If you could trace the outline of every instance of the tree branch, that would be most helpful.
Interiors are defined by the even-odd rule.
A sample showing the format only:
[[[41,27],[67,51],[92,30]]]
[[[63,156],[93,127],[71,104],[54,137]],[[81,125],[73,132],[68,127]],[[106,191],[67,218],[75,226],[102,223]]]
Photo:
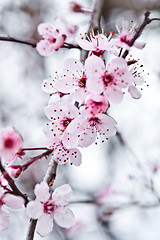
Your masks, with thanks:
[[[2,173],[3,177],[7,180],[9,185],[13,191],[14,194],[18,196],[21,196],[25,201],[25,205],[27,205],[28,201],[27,195],[22,193],[18,188],[15,183],[13,179],[11,178],[2,165],[1,160],[0,158],[0,170]]]
[[[41,154],[31,158],[31,160],[26,163],[22,165],[22,171],[25,171],[30,165],[43,157],[45,157],[49,155],[54,151],[49,149],[48,150]]]

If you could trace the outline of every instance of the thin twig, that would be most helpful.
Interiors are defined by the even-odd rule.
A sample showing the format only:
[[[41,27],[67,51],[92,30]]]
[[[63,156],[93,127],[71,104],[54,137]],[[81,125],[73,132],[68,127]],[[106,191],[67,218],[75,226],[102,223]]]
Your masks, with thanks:
[[[24,194],[19,190],[14,181],[9,175],[6,171],[2,165],[1,160],[0,161],[0,171],[2,172],[3,176],[7,181],[9,185],[13,191],[14,194],[18,196],[21,196],[25,201],[25,206],[28,202],[28,199],[26,194]]]
[[[54,151],[49,149],[43,153],[31,158],[31,160],[26,163],[22,165],[22,171],[25,171],[30,165],[43,157],[45,157],[49,155]]]
[[[17,43],[28,45],[34,48],[36,48],[37,42],[27,41],[17,39],[12,37],[8,37],[0,36],[0,41],[5,41]],[[64,45],[60,48],[65,48],[70,49],[72,48],[81,49],[81,47],[77,45],[72,44],[64,42]]]

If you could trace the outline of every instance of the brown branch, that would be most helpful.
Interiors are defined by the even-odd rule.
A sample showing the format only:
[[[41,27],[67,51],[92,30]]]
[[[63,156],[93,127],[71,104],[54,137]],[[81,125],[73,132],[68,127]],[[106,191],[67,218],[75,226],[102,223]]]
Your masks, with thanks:
[[[20,40],[10,37],[6,37],[0,36],[0,41],[6,41],[18,43],[23,44],[29,45],[34,48],[35,48],[37,43],[36,42],[26,41]]]
[[[44,177],[44,181],[47,182],[47,183],[50,187],[53,183],[56,177],[57,163],[58,162],[55,162],[53,158],[51,158],[50,163],[48,167],[47,171]],[[36,229],[37,220],[31,219],[30,220],[30,221],[27,233],[26,240],[33,240],[34,238],[35,229]]]
[[[2,172],[3,176],[8,182],[9,185],[13,191],[14,194],[18,196],[21,196],[25,201],[25,206],[28,202],[28,199],[26,194],[24,194],[19,190],[14,181],[9,175],[6,171],[2,165],[1,160],[0,161],[0,171]]]
[[[49,149],[48,150],[41,154],[31,158],[31,160],[26,163],[22,165],[22,171],[25,171],[30,165],[43,157],[45,157],[49,155],[54,151]]]
[[[12,37],[8,37],[0,36],[0,41],[5,41],[18,43],[28,45],[34,48],[36,48],[37,42],[27,41],[16,39]],[[81,49],[81,48],[80,46],[68,43],[66,43],[65,41],[64,46],[60,47],[62,48],[73,49],[71,48]]]
[[[144,15],[144,19],[138,30],[136,32],[134,36],[131,40],[128,45],[131,47],[131,45],[132,47],[137,38],[139,38],[142,32],[146,26],[147,25],[153,21],[156,20],[160,20],[159,18],[155,18],[151,19],[149,18],[150,14],[149,10],[148,12],[147,10]],[[126,49],[122,56],[122,58],[126,58],[127,54],[128,56],[129,51],[127,50]]]

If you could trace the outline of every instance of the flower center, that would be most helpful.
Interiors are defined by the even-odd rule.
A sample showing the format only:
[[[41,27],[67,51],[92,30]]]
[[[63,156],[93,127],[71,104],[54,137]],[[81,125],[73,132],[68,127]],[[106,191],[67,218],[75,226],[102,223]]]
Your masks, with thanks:
[[[96,126],[97,124],[101,124],[102,123],[101,120],[97,117],[90,117],[92,118],[88,118],[90,119],[88,120],[90,124],[90,126]]]
[[[44,213],[48,213],[49,214],[54,212],[55,208],[55,206],[53,202],[49,200],[49,201],[43,203],[43,209]]]
[[[83,78],[79,79],[78,86],[81,88],[85,88],[86,87],[86,83],[87,79],[86,77],[81,77]]]
[[[5,140],[4,145],[6,148],[12,148],[14,146],[14,142],[13,139],[9,138]]]
[[[51,43],[55,43],[57,39],[53,37],[51,37],[47,40]]]
[[[114,79],[113,75],[106,73],[102,76],[102,78],[103,82],[106,87],[110,84],[111,85],[112,84]]]
[[[120,37],[120,41],[125,43],[128,44],[130,43],[130,39],[127,39],[127,35],[124,35]]]
[[[63,117],[62,124],[65,129],[66,128],[72,120],[71,118],[65,117],[64,119]]]

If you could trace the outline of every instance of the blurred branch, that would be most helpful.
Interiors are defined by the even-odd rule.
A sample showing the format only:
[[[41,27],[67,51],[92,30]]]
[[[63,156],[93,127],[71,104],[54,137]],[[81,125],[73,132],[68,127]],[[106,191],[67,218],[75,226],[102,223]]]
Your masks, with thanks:
[[[10,37],[6,37],[0,36],[0,41],[5,41],[18,43],[28,45],[34,48],[36,48],[37,42],[27,41],[20,40]],[[77,45],[75,45],[68,43],[67,44],[65,41],[64,46],[60,47],[62,48],[72,49],[70,48],[82,49]]]
[[[57,162],[55,162],[53,158],[51,158],[50,163],[48,167],[47,171],[44,177],[44,181],[50,186],[52,185],[56,177],[57,165],[58,165]],[[26,240],[32,240],[34,239],[34,235],[37,222],[37,220],[31,219],[30,219],[30,221],[27,233]]]

